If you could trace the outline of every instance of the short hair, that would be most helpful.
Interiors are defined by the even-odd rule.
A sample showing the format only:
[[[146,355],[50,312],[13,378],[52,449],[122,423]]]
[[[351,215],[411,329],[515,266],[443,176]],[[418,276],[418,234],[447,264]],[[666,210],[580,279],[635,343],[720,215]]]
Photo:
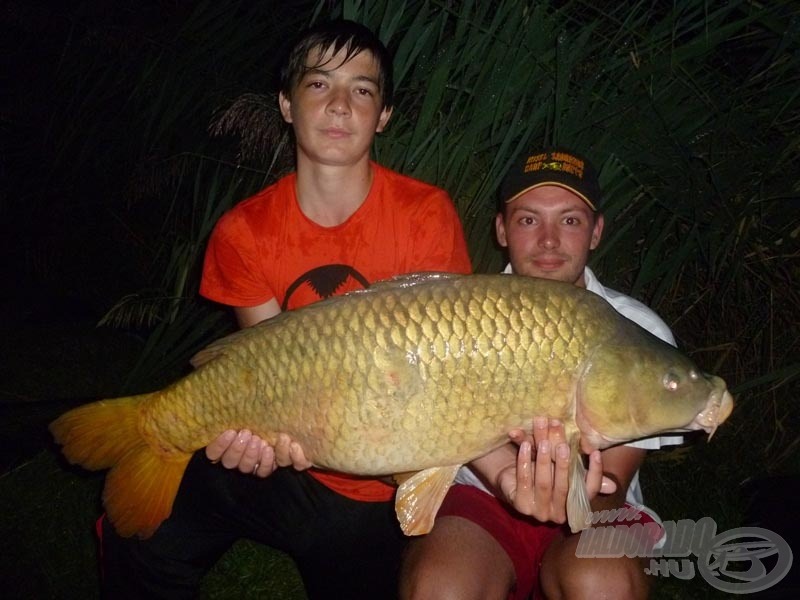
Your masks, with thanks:
[[[333,55],[345,48],[345,63],[363,51],[370,51],[379,66],[379,86],[384,109],[391,108],[393,104],[393,70],[391,57],[387,49],[377,36],[368,28],[358,23],[347,20],[333,20],[313,26],[302,33],[292,47],[280,73],[280,91],[289,98],[294,88],[309,70],[319,68],[325,64],[307,65],[306,61],[311,51],[317,49],[321,55],[332,49]]]

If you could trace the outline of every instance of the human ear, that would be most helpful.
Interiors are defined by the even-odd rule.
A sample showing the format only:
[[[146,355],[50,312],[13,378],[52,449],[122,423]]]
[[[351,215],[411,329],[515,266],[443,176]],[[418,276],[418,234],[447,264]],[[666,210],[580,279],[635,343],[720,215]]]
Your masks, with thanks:
[[[604,226],[604,219],[602,213],[597,213],[595,218],[595,222],[592,234],[590,249],[593,250],[599,245],[601,239]]]
[[[504,216],[502,212],[498,212],[495,219],[495,225],[497,240],[500,246],[505,248],[509,246],[508,245],[506,233],[504,220]]]
[[[393,107],[386,107],[382,109],[376,128],[376,133],[379,133],[383,131],[391,116],[393,111]]]
[[[291,100],[282,92],[280,91],[278,101],[279,99],[279,107],[282,115],[286,123],[292,123],[291,108]]]

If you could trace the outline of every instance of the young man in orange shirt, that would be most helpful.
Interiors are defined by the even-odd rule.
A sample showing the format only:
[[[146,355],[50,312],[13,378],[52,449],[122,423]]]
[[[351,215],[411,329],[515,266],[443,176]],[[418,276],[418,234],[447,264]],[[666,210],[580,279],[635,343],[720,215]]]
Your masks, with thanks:
[[[373,136],[384,129],[392,113],[392,69],[387,50],[372,32],[352,22],[338,21],[315,27],[304,34],[295,45],[281,74],[280,111],[295,133],[296,171],[236,206],[219,220],[208,245],[200,292],[205,297],[232,307],[240,326],[245,328],[282,312],[400,274],[422,271],[470,272],[470,264],[461,226],[452,202],[444,191],[388,170],[369,159]],[[390,598],[396,594],[398,569],[405,542],[394,515],[394,487],[382,481],[308,469],[275,469],[279,465],[309,466],[286,437],[275,449],[246,432],[226,432],[206,450],[196,453],[186,471],[171,515],[148,540],[119,538],[108,523],[103,526],[104,590],[108,597],[193,598],[203,575],[237,538],[250,538],[287,552],[296,562],[310,598]],[[227,469],[208,460],[219,459]]]

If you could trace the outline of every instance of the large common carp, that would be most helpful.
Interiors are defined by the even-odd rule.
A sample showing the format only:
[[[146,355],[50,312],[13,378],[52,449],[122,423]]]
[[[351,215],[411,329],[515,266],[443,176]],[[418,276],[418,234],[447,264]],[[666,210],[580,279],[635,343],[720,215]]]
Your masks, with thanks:
[[[573,531],[585,527],[589,510],[578,447],[582,436],[585,446],[600,448],[665,431],[702,429],[710,433],[731,413],[733,402],[722,379],[702,373],[686,356],[621,316],[599,296],[570,284],[510,275],[455,275],[419,274],[379,283],[370,288],[291,311],[212,343],[193,360],[197,370],[163,390],[149,394],[92,403],[66,413],[49,426],[68,460],[93,470],[110,468],[103,495],[108,517],[122,536],[150,536],[169,513],[189,456],[225,430],[247,428],[272,443],[282,431],[298,441],[315,466],[363,476],[417,472],[398,489],[396,508],[406,534],[426,533],[459,466],[507,442],[510,429],[530,429],[535,414],[563,420],[573,450],[567,515]]]

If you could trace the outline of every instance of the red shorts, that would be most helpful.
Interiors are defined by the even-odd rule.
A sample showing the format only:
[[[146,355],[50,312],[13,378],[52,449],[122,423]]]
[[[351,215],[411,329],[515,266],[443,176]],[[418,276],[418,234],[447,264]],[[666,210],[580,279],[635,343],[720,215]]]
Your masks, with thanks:
[[[513,564],[516,576],[516,584],[508,598],[515,600],[525,600],[538,586],[538,577],[542,559],[546,550],[555,539],[570,533],[566,526],[540,522],[534,519],[521,515],[490,494],[470,485],[456,484],[449,489],[444,501],[438,512],[436,517],[453,516],[464,518],[476,524],[488,532],[503,547]],[[639,512],[640,518],[634,521],[626,521],[615,525],[656,522],[648,512]]]

